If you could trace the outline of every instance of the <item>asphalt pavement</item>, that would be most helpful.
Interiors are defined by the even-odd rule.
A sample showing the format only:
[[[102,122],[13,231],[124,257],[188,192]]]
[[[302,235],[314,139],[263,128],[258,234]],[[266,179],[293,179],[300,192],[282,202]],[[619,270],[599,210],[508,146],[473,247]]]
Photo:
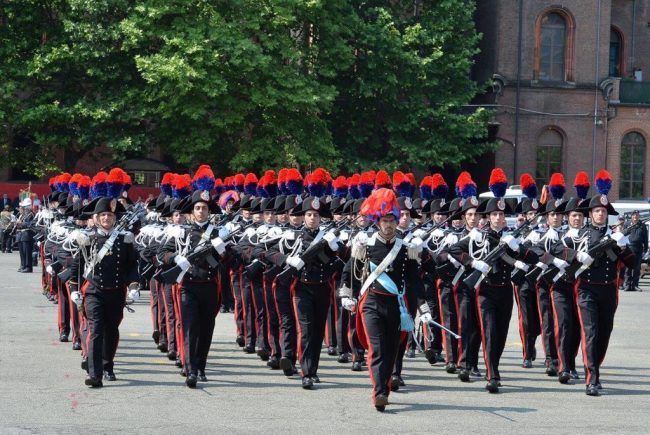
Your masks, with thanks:
[[[118,380],[96,390],[84,386],[84,373],[80,368],[80,353],[58,339],[56,306],[40,294],[40,267],[32,274],[17,273],[18,255],[0,253],[0,433],[153,433],[157,434],[196,433],[444,433],[650,433],[650,286],[642,293],[621,293],[612,340],[600,375],[604,388],[600,397],[588,397],[582,380],[573,385],[562,385],[544,374],[543,364],[538,358],[533,369],[521,369],[521,351],[515,311],[510,326],[510,333],[501,366],[502,386],[500,394],[487,394],[482,380],[466,384],[444,371],[441,364],[430,366],[422,354],[405,361],[404,378],[407,386],[392,395],[386,413],[378,413],[371,404],[371,387],[367,372],[351,372],[349,364],[340,364],[323,349],[319,374],[322,381],[314,391],[301,390],[299,377],[288,379],[279,371],[272,371],[254,355],[245,355],[235,343],[233,314],[219,314],[207,368],[208,381],[194,390],[186,388],[177,368],[158,351],[153,343],[147,291],[134,306],[135,313],[125,312],[115,369]],[[542,344],[537,340],[538,356],[543,354]]]

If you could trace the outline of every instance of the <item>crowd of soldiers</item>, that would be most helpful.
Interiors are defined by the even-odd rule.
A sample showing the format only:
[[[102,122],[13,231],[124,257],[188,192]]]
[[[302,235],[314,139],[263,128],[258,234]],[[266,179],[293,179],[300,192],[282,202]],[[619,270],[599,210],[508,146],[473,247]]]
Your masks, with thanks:
[[[608,216],[617,214],[606,197],[612,185],[608,172],[600,170],[595,179],[597,193],[589,197],[590,181],[583,171],[575,177],[575,195],[567,195],[563,174],[555,173],[541,192],[529,174],[520,177],[523,200],[504,198],[508,182],[502,169],[493,169],[489,183],[491,197],[479,200],[476,185],[468,172],[461,173],[455,185],[455,198],[448,200],[449,188],[440,173],[424,177],[418,186],[412,174],[373,172],[333,178],[321,167],[304,177],[297,169],[268,170],[259,179],[253,173],[217,179],[208,165],[201,165],[194,175],[165,173],[158,197],[147,203],[132,203],[128,196],[130,177],[118,168],[93,176],[62,174],[51,179],[47,207],[30,218],[38,232],[44,294],[57,304],[59,338],[81,352],[81,367],[86,373],[85,385],[97,387],[116,379],[113,367],[123,312],[146,288],[150,295],[153,338],[158,349],[179,368],[189,389],[208,381],[205,371],[217,315],[223,306],[234,308],[235,344],[289,378],[299,377],[302,388],[311,389],[320,382],[318,371],[322,347],[353,371],[368,371],[372,387],[372,404],[383,412],[390,393],[404,387],[403,360],[421,351],[431,365],[441,364],[446,372],[464,382],[485,378],[487,392],[497,393],[502,382],[499,368],[515,300],[522,346],[522,368],[531,369],[536,358],[544,361],[545,373],[566,385],[580,378],[575,362],[581,344],[587,396],[597,396],[601,387],[599,369],[606,354],[618,301],[619,269],[637,262],[628,237],[642,221],[625,229],[608,227]],[[535,344],[541,334],[543,355],[537,355]],[[505,216],[519,216],[516,224],[508,227]],[[483,349],[484,375],[479,367],[479,348]]]

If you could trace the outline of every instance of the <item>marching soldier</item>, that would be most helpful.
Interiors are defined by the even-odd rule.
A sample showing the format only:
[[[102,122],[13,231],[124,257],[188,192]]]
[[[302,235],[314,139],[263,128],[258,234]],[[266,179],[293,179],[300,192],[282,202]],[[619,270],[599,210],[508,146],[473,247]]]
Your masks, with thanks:
[[[132,233],[113,234],[117,216],[126,211],[115,198],[102,197],[94,201],[92,212],[97,226],[92,235],[79,238],[80,252],[74,258],[70,272],[71,278],[69,284],[73,301],[83,299],[83,312],[87,320],[88,333],[86,339],[86,349],[88,361],[88,375],[84,384],[93,387],[102,387],[102,375],[108,382],[116,379],[113,369],[113,361],[119,341],[119,325],[122,320],[126,297],[127,286],[132,290],[137,288],[137,253],[133,245],[134,238]],[[103,249],[109,239],[114,240],[113,245]],[[85,277],[81,282],[76,279],[80,276]]]
[[[608,215],[618,215],[606,196],[611,188],[611,178],[606,170],[600,170],[596,177],[597,195],[583,201],[579,208],[589,213],[591,224],[585,227],[579,234],[587,239],[586,250],[581,250],[575,257],[584,267],[576,285],[576,297],[582,334],[582,350],[584,362],[587,370],[585,382],[587,396],[598,396],[601,388],[600,377],[600,367],[605,357],[613,327],[614,317],[618,303],[618,270],[623,264],[628,267],[634,266],[635,254],[629,247],[629,239],[623,232],[609,233],[607,223]],[[605,250],[595,249],[605,241],[612,241],[605,244]]]
[[[371,194],[362,207],[361,212],[378,225],[378,232],[369,238],[362,232],[354,238],[351,257],[343,272],[343,285],[338,292],[338,296],[342,298],[342,306],[358,311],[357,328],[360,341],[368,351],[368,366],[373,387],[373,404],[378,411],[385,411],[391,389],[391,376],[398,354],[400,339],[405,339],[404,334],[413,331],[413,321],[409,313],[408,306],[419,306],[422,314],[422,321],[428,322],[431,318],[424,297],[424,289],[419,273],[418,259],[422,249],[422,241],[415,239],[407,246],[402,239],[397,238],[396,229],[399,216],[399,206],[394,191],[380,188]],[[355,289],[360,289],[360,298],[358,303],[353,297]],[[353,287],[347,287],[346,283],[351,283]]]

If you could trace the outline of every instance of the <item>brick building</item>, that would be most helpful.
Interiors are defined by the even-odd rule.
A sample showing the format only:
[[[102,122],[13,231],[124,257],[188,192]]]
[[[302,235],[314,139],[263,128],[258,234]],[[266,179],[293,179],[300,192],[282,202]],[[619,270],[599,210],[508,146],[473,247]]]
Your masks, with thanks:
[[[478,97],[474,103],[494,108],[498,131],[499,144],[494,157],[486,156],[486,165],[493,160],[515,181],[522,172],[530,172],[540,184],[546,182],[552,172],[563,172],[569,186],[578,171],[585,170],[593,177],[599,168],[608,168],[614,180],[611,199],[643,199],[650,196],[650,175],[646,169],[650,166],[650,18],[650,0],[568,0],[561,2],[545,0],[477,0],[476,24],[483,37],[473,73],[475,79],[482,83],[492,83],[492,91]]]

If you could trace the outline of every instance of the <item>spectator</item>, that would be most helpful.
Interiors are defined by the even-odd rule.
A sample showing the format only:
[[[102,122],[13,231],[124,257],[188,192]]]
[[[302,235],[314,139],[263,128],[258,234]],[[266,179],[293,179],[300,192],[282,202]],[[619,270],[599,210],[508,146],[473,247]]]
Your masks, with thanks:
[[[3,253],[12,253],[13,223],[16,219],[12,212],[12,205],[5,205],[0,213],[0,248]]]

